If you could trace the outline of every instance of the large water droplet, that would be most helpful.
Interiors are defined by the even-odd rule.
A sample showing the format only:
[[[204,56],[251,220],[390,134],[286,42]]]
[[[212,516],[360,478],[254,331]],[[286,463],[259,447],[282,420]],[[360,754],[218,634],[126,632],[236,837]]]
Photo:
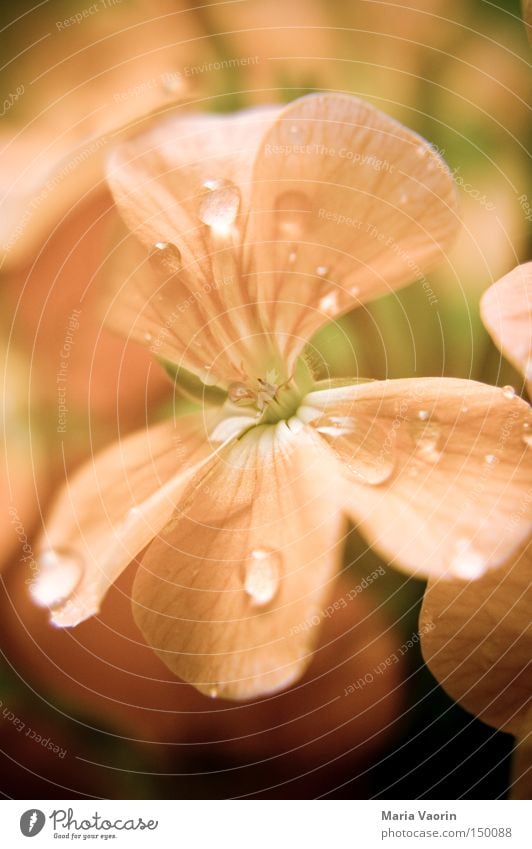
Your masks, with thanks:
[[[276,225],[280,238],[288,240],[295,240],[299,239],[303,236],[309,217],[311,206],[310,200],[308,196],[301,192],[295,191],[289,191],[280,195],[277,199],[275,204],[276,214]]]
[[[509,400],[513,399],[516,395],[516,392],[514,387],[510,385],[507,385],[502,387],[502,392],[505,398]]]
[[[65,601],[73,592],[81,579],[83,571],[81,560],[75,551],[71,550],[48,549],[42,552],[38,559],[40,570],[31,588],[31,595],[39,605],[51,607]]]
[[[228,180],[208,180],[203,184],[208,193],[201,200],[198,212],[200,220],[215,231],[225,234],[229,232],[239,212],[241,197],[238,187]]]
[[[485,455],[484,460],[487,465],[492,465],[496,464],[497,460],[497,459],[496,455],[492,454],[489,454]]]
[[[260,606],[268,604],[274,597],[278,591],[281,571],[281,554],[270,549],[260,548],[252,551],[244,565],[243,585],[245,591],[255,605]]]
[[[450,567],[453,575],[459,578],[467,580],[474,580],[479,578],[485,573],[487,566],[485,559],[473,546],[470,539],[465,538],[459,538],[454,545],[450,561]]]
[[[379,424],[373,423],[368,426],[367,422],[359,422],[352,416],[322,415],[316,424],[316,429],[331,447],[346,470],[359,482],[371,485],[378,485],[389,479],[395,469],[395,435],[393,431],[388,431]]]
[[[154,244],[149,255],[150,264],[159,272],[174,274],[181,268],[181,254],[179,250],[173,243],[161,241]]]
[[[415,446],[417,456],[427,462],[436,463],[442,458],[441,441],[442,434],[440,425],[433,419],[431,420],[428,412],[423,410],[417,414],[417,419],[410,423],[410,430]]]

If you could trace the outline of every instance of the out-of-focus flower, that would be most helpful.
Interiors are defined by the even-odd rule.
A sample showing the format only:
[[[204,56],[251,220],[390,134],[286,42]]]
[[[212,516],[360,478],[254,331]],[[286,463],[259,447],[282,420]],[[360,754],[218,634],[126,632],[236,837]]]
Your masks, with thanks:
[[[524,377],[527,383],[529,395],[532,395],[532,263],[527,263],[517,267],[488,289],[484,294],[481,301],[481,312],[483,321],[494,342],[501,352]],[[529,434],[529,439],[532,443],[532,427]]]
[[[518,756],[530,759],[530,721],[532,706],[531,664],[532,634],[532,594],[530,583],[532,560],[532,546],[527,548],[511,558],[504,568],[485,575],[475,582],[431,580],[426,591],[421,618],[422,647],[425,660],[436,678],[452,697],[485,722],[516,736]],[[525,769],[518,765],[515,777],[520,779],[522,793],[524,786],[530,788],[530,775],[526,780]],[[522,498],[521,513],[530,509],[531,491]],[[509,518],[510,522],[519,521],[516,515]]]
[[[49,606],[54,624],[71,627],[96,613],[107,590],[131,561],[141,558],[132,589],[134,616],[148,643],[175,673],[210,695],[242,699],[281,689],[299,678],[311,659],[317,633],[295,627],[316,614],[335,576],[343,516],[351,516],[367,539],[394,564],[417,574],[451,574],[474,578],[502,564],[528,533],[528,515],[509,523],[525,493],[528,479],[520,463],[525,447],[519,437],[500,442],[508,420],[523,424],[529,407],[512,392],[464,380],[429,379],[317,384],[303,351],[313,333],[329,319],[417,277],[446,250],[456,231],[453,182],[443,162],[421,138],[359,100],[341,94],[304,97],[283,110],[257,109],[228,118],[201,116],[172,119],[119,148],[109,166],[110,185],[127,224],[146,249],[143,260],[132,271],[111,306],[114,327],[146,344],[179,375],[185,370],[196,377],[198,393],[214,406],[134,435],[98,456],[70,480],[46,523],[40,573],[31,590],[36,601]]]
[[[7,25],[13,52],[3,79],[9,106],[0,137],[0,193],[3,211],[0,227],[0,252],[4,268],[27,263],[69,209],[88,194],[102,190],[104,157],[119,133],[130,125],[139,128],[150,112],[161,111],[190,93],[191,83],[183,74],[184,66],[194,63],[199,38],[204,58],[210,57],[194,12],[167,0],[145,3],[126,0],[114,6],[92,6],[95,12],[85,14],[77,8],[71,16],[56,6],[53,18],[49,4],[36,8]]]
[[[466,708],[491,725],[514,734],[517,738],[514,780],[518,788],[516,796],[529,792],[531,778],[526,776],[530,760],[532,693],[530,667],[532,652],[532,593],[530,584],[532,548],[530,543],[509,559],[505,567],[470,584],[458,581],[429,580],[421,617],[422,646],[426,662],[443,687]],[[481,301],[482,318],[497,347],[530,382],[532,323],[532,262],[516,268],[487,290]],[[521,422],[510,417],[500,437],[507,441],[517,437],[529,451],[532,444],[532,414]],[[532,491],[528,488],[508,519],[509,526],[516,526],[522,517],[530,514]],[[526,452],[522,464],[529,469],[530,460]],[[493,462],[498,463],[500,457],[494,454]]]

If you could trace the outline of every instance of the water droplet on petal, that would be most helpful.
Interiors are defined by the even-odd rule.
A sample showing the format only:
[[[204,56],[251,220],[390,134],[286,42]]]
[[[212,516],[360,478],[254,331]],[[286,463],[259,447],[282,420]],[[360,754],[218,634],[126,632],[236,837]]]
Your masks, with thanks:
[[[201,381],[207,386],[215,386],[217,382],[217,378],[212,372],[212,365],[204,365],[199,375]]]
[[[373,423],[368,427],[366,420],[362,423],[350,416],[330,415],[324,414],[316,424],[316,428],[333,450],[344,467],[358,482],[371,485],[379,485],[390,478],[395,468],[395,432],[387,430],[377,423]]]
[[[329,274],[329,270],[328,266],[322,265],[316,267],[315,271],[316,275],[317,275],[321,277],[325,277]]]
[[[182,260],[180,250],[172,243],[163,241],[159,241],[153,245],[149,255],[150,264],[159,272],[169,273],[174,274],[180,269]]]
[[[305,227],[309,219],[309,215],[311,207],[310,199],[304,193],[296,191],[289,191],[280,195],[277,199],[275,204],[276,214],[275,220],[279,235],[281,239],[295,240],[300,239],[304,233]]]
[[[408,196],[404,191],[400,196],[399,201],[401,205],[406,205],[408,201]]]
[[[268,604],[275,596],[279,587],[282,560],[279,552],[264,548],[252,550],[244,565],[243,585],[245,591],[255,605],[260,606]]]
[[[39,605],[51,607],[65,601],[73,592],[81,579],[83,571],[81,559],[74,550],[49,549],[42,552],[38,559],[39,567],[39,572],[31,588],[31,595]]]
[[[493,465],[497,462],[497,458],[495,455],[491,454],[487,454],[484,458],[486,464],[489,465]]]
[[[289,264],[293,264],[296,262],[297,258],[297,252],[295,251],[290,251],[288,255],[288,260]]]
[[[218,687],[215,685],[211,685],[208,691],[209,697],[213,699],[217,698],[219,691]]]
[[[510,385],[507,385],[502,387],[502,391],[505,398],[509,400],[513,399],[516,396],[516,392],[514,387]]]
[[[161,87],[164,92],[169,95],[172,95],[181,90],[183,86],[179,72],[167,72],[162,75],[161,82]]]
[[[350,287],[349,291],[350,295],[354,297],[358,297],[360,293],[360,289],[358,286],[354,285],[355,286]]]
[[[228,180],[208,180],[203,184],[208,193],[201,200],[198,213],[200,220],[215,231],[224,234],[229,232],[239,212],[241,197],[239,188]]]
[[[144,331],[143,337],[146,343],[150,343],[151,342],[153,337],[151,332],[147,331],[145,333]]]
[[[485,573],[487,566],[484,557],[477,551],[473,547],[470,540],[466,538],[459,538],[455,543],[450,562],[450,567],[454,576],[467,580],[474,580],[479,578]]]
[[[319,309],[328,315],[333,315],[339,311],[338,294],[335,290],[334,292],[329,293],[320,299],[319,304]]]
[[[522,426],[522,439],[524,443],[527,447],[532,447],[532,422],[524,422]]]
[[[415,446],[417,456],[427,462],[436,463],[442,458],[441,441],[442,433],[440,425],[433,419],[431,420],[427,411],[421,410],[417,415],[417,420],[412,421],[410,425],[410,430]]]

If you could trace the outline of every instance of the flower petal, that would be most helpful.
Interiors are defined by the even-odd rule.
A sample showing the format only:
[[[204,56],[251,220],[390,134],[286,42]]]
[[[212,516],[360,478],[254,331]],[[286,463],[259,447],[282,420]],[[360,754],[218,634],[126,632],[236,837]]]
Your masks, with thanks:
[[[532,262],[517,267],[488,289],[484,294],[481,301],[481,313],[483,321],[495,344],[504,355],[525,378],[528,382],[530,394],[532,390]]]
[[[166,422],[133,434],[103,451],[74,474],[60,494],[46,522],[41,544],[40,568],[32,583],[31,591],[35,602],[51,608],[51,622],[61,626],[73,626],[97,612],[102,599],[110,586],[127,566],[169,520],[186,481],[213,453],[205,436],[205,424],[200,414],[193,414],[175,422]]]
[[[121,145],[109,161],[108,180],[125,222],[142,243],[144,250],[129,259],[129,271],[120,290],[110,321],[117,330],[156,347],[158,354],[199,374],[212,367],[218,377],[230,381],[241,372],[242,360],[252,366],[257,334],[262,332],[255,304],[251,302],[247,287],[241,275],[240,254],[243,228],[248,213],[251,172],[259,140],[277,110],[262,107],[228,117],[218,115],[174,116],[148,132]],[[272,347],[262,333],[262,346]]]
[[[121,146],[110,160],[108,179],[125,221],[145,246],[144,260],[131,261],[145,283],[131,274],[123,287],[112,322],[117,329],[146,343],[156,337],[160,354],[201,375],[206,366],[225,382],[262,368],[280,346],[280,359],[290,368],[306,340],[328,318],[418,277],[448,247],[456,229],[455,192],[451,175],[437,154],[419,137],[357,98],[343,95],[309,95],[286,108],[249,110],[233,116],[202,116],[174,118]],[[147,250],[159,276],[146,279]]]
[[[531,705],[532,689],[531,661],[532,635],[532,593],[530,585],[530,572],[532,564],[532,545],[506,564],[506,568],[490,573],[471,583],[430,580],[425,596],[421,619],[422,648],[425,659],[434,675],[453,698],[484,721],[501,729],[520,735]]]
[[[531,525],[529,442],[530,409],[526,403],[508,391],[467,380],[429,378],[375,382],[309,393],[299,414],[307,422],[312,422],[342,461],[347,483],[346,509],[368,541],[394,564],[421,575],[445,575],[473,578],[505,561],[511,551],[527,538]],[[323,428],[334,418],[343,420],[342,432],[324,433]]]
[[[225,453],[209,475],[191,486],[178,513],[144,555],[133,586],[134,615],[142,633],[168,667],[201,691],[226,698],[245,699],[284,688],[301,675],[311,658],[318,628],[306,628],[304,623],[321,609],[337,566],[337,546],[341,519],[330,467],[316,446],[315,436],[304,428],[295,433],[285,423],[253,429]]]
[[[246,234],[245,273],[263,305],[266,326],[283,336],[282,351],[294,356],[312,333],[332,317],[420,277],[451,244],[457,229],[456,194],[453,178],[442,160],[426,141],[370,105],[349,95],[326,94],[305,96],[291,104],[278,116],[262,143],[253,174],[252,209]]]

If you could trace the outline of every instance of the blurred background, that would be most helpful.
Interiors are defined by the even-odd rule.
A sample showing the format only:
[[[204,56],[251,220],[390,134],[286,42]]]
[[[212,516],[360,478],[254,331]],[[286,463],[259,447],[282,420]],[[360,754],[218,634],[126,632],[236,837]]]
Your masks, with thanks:
[[[1,68],[0,129],[0,344],[3,390],[0,538],[0,723],[1,793],[14,798],[227,798],[494,798],[506,795],[513,740],[468,715],[443,692],[422,662],[416,629],[424,584],[387,567],[353,530],[347,539],[344,570],[325,620],[319,649],[303,681],[286,692],[245,704],[212,701],[174,678],[143,643],[131,617],[128,595],[132,574],[127,571],[108,596],[99,616],[70,631],[55,630],[27,597],[34,540],[54,491],[78,464],[116,436],[162,417],[172,401],[170,384],[144,351],[114,336],[101,325],[101,294],[106,272],[103,262],[118,224],[103,179],[103,159],[126,125],[138,129],[150,113],[161,116],[173,108],[227,112],[260,103],[284,103],[312,91],[340,91],[360,95],[430,140],[454,172],[461,203],[464,229],[445,262],[427,278],[435,299],[430,304],[420,282],[342,318],[320,332],[315,341],[334,375],[382,378],[434,375],[456,376],[523,389],[522,381],[494,348],[479,319],[478,298],[489,285],[531,255],[532,192],[527,144],[532,128],[529,93],[530,52],[519,3],[476,0],[350,0],[240,0],[201,4],[164,0],[46,0],[37,4],[3,4],[0,12]],[[66,340],[71,350],[66,385],[58,386],[57,365]],[[58,424],[58,388],[66,392],[68,428]]]

